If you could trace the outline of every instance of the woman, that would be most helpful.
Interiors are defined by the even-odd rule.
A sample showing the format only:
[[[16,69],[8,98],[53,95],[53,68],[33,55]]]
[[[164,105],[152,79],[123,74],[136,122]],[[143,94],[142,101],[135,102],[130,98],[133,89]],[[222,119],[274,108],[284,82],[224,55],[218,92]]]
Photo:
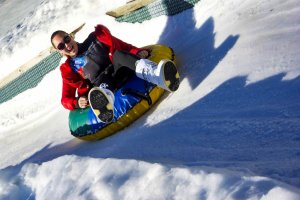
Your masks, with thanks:
[[[63,82],[62,97],[61,101],[63,106],[70,110],[78,108],[85,108],[90,105],[98,118],[103,122],[108,123],[113,119],[113,104],[114,98],[113,91],[117,88],[121,86],[124,81],[134,74],[147,81],[155,84],[169,91],[176,91],[179,86],[179,75],[176,67],[172,61],[168,60],[163,60],[158,64],[146,59],[150,52],[146,49],[140,49],[117,38],[111,35],[110,31],[104,26],[99,24],[95,27],[95,31],[91,33],[83,43],[78,43],[68,34],[64,31],[55,31],[51,36],[51,42],[54,48],[67,57],[67,60],[60,66]],[[76,98],[76,91],[78,95]]]

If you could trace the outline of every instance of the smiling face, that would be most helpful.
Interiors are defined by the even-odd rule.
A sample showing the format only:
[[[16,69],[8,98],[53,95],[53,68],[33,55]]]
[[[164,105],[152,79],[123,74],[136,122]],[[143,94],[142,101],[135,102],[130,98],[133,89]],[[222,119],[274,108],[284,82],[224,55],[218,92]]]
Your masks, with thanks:
[[[52,43],[57,50],[61,53],[66,56],[75,57],[77,56],[78,50],[78,46],[74,39],[67,34],[65,33],[59,33],[55,35],[52,40]]]

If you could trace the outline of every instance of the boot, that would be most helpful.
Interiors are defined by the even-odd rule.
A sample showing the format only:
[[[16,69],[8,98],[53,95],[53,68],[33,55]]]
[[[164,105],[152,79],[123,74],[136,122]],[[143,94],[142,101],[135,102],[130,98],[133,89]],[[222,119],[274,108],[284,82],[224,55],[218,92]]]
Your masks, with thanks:
[[[88,95],[89,103],[94,113],[100,121],[105,123],[109,123],[113,120],[114,116],[114,96],[113,92],[108,89],[103,88],[99,87],[95,87],[91,89]]]
[[[160,87],[171,92],[173,92],[177,90],[179,86],[180,82],[179,78],[179,74],[175,65],[172,61],[166,59],[162,60],[157,64],[147,59],[141,59],[136,62],[136,68],[135,72],[138,77],[151,83],[155,84]]]

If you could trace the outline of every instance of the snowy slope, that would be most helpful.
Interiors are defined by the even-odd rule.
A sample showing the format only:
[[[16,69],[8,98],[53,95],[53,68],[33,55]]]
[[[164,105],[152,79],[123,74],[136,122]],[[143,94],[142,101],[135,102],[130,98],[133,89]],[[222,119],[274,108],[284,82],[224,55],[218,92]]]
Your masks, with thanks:
[[[76,1],[41,0],[39,5],[30,11],[30,15],[23,13],[21,25],[11,30],[1,30],[0,41],[1,46],[0,65],[1,76],[5,74],[21,63],[50,45],[40,41],[49,41],[49,35],[56,29],[72,30],[82,22],[88,22],[78,36],[79,41],[83,40],[98,22],[105,24],[114,35],[137,46],[159,43],[170,45],[175,51],[183,80],[178,91],[173,94],[165,95],[162,101],[128,128],[104,140],[91,143],[79,141],[70,135],[68,129],[68,112],[60,106],[61,83],[60,73],[58,69],[48,74],[38,86],[19,95],[13,99],[0,105],[0,157],[0,199],[83,199],[300,199],[300,125],[299,121],[300,117],[300,55],[300,2],[296,0],[281,1],[277,0],[246,1],[201,0],[194,8],[172,17],[162,16],[140,24],[119,23],[104,14],[109,9],[124,4],[122,0],[114,1],[114,5],[107,5],[106,0]],[[0,14],[4,4],[11,1],[0,2]]]

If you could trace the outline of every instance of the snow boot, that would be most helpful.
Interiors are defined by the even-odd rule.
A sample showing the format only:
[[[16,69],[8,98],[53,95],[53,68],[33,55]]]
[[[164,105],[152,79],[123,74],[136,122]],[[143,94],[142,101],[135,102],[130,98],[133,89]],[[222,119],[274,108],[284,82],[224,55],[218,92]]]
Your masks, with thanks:
[[[155,84],[160,87],[171,92],[173,92],[177,90],[179,86],[180,82],[180,79],[179,74],[177,68],[174,63],[170,60],[165,59],[161,60],[158,64],[147,59],[141,59],[136,62],[136,68],[135,72],[138,77],[151,83]]]
[[[91,89],[88,95],[89,103],[94,113],[100,121],[105,123],[109,123],[113,120],[114,116],[114,96],[113,92],[107,89],[99,87],[95,87]]]

